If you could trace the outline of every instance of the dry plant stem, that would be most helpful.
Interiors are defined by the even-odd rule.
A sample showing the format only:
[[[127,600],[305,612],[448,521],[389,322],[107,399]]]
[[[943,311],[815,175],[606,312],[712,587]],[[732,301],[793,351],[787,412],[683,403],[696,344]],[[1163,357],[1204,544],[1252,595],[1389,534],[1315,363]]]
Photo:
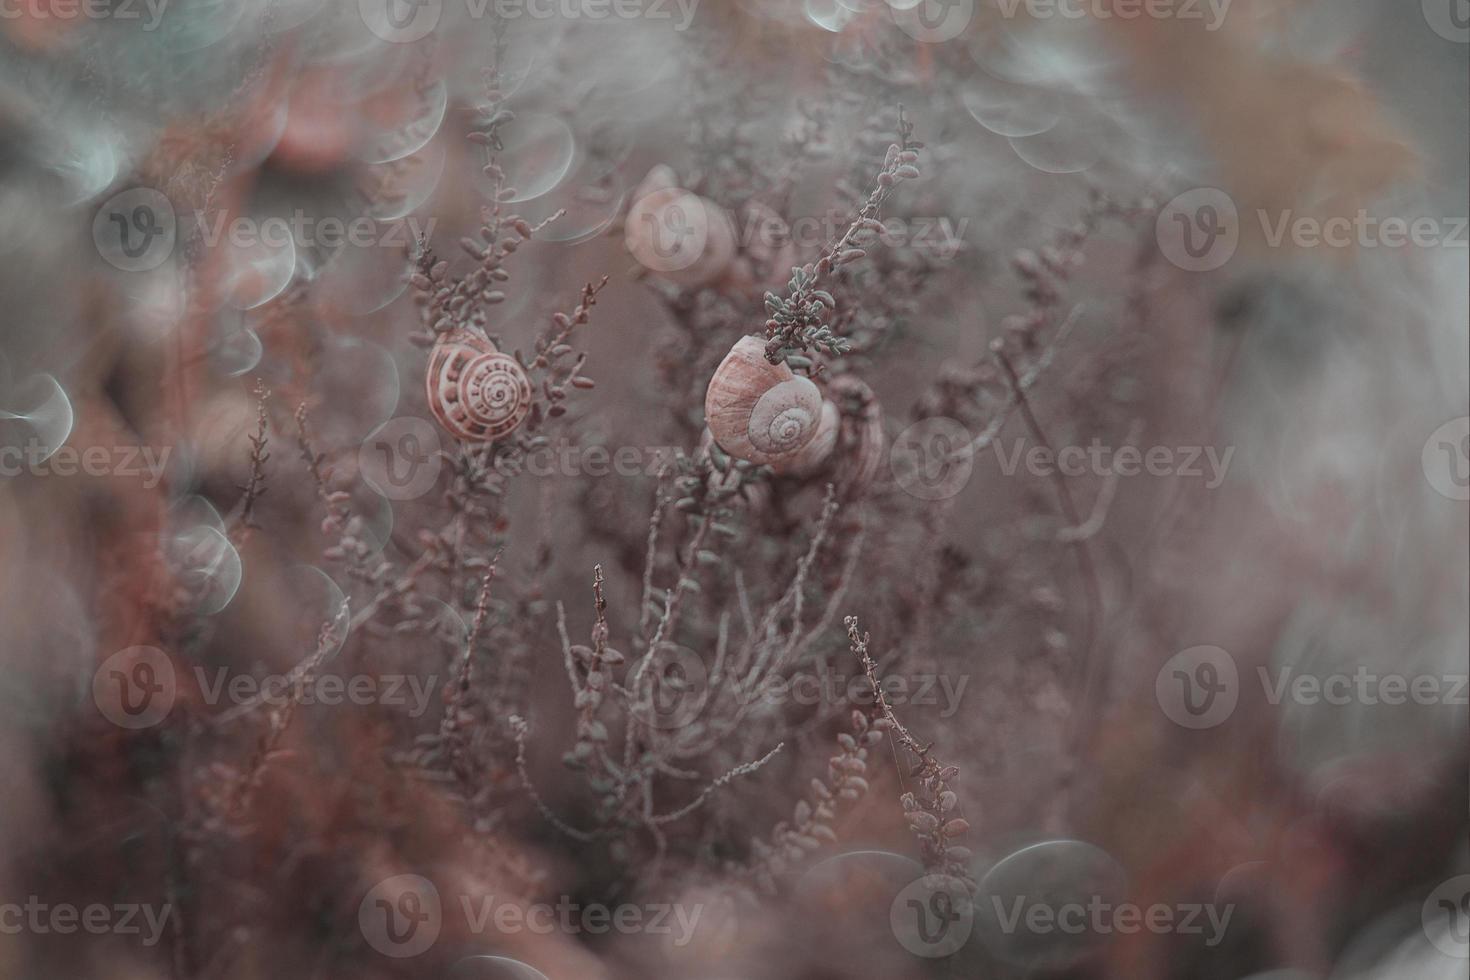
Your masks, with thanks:
[[[884,203],[902,181],[919,177],[917,150],[924,145],[912,139],[913,128],[899,105],[899,142],[890,145],[871,192],[844,233],[826,248],[816,263],[793,270],[785,298],[766,292],[766,357],[773,364],[786,360],[794,366],[810,367],[810,359],[803,355],[814,346],[837,356],[849,349],[848,342],[834,335],[830,326],[822,323],[828,312],[835,310],[836,302],[831,294],[816,287],[832,271],[864,258],[868,252],[857,239],[862,234],[880,234],[885,230],[878,218]]]
[[[1079,305],[1074,308],[1059,327],[1051,341],[1026,372],[1008,390],[1006,401],[990,422],[969,444],[954,451],[949,458],[954,459],[973,457],[988,448],[999,435],[1019,403],[1017,391],[1024,393],[1034,387],[1040,376],[1054,361],[1056,353],[1069,337],[1079,318],[1083,308]]]
[[[316,648],[303,664],[303,668],[292,689],[292,696],[285,704],[273,710],[268,719],[266,732],[262,737],[255,753],[242,772],[230,799],[228,814],[231,818],[238,818],[248,809],[266,766],[277,751],[283,736],[301,703],[306,686],[310,684],[316,672],[337,646],[338,632],[347,617],[345,605],[337,620],[324,623],[320,631]]]
[[[1092,539],[1101,531],[1105,524],[1119,485],[1119,475],[1114,468],[1107,473],[1094,504],[1092,511],[1086,521],[1081,524],[1062,528],[1056,533],[1057,540],[1062,543],[1075,543]],[[1123,446],[1132,446],[1138,443],[1143,430],[1142,421],[1136,419],[1130,424]]]
[[[877,665],[869,652],[870,634],[860,633],[857,618],[850,616],[845,619],[851,651],[860,658],[878,709],[891,726],[891,737],[918,759],[908,775],[916,781],[916,791],[905,792],[901,799],[908,823],[920,840],[922,861],[926,869],[957,878],[973,891],[974,885],[968,866],[971,855],[970,849],[950,843],[968,832],[971,826],[958,812],[958,796],[948,785],[960,772],[956,767],[943,765],[931,756],[932,745],[922,745],[896,717],[883,690]]]
[[[509,719],[515,738],[517,772],[522,786],[537,809],[545,820],[564,835],[584,843],[589,843],[597,839],[598,834],[574,828],[561,819],[549,806],[541,796],[530,776],[526,760],[526,739],[529,727],[523,718],[514,715]]]
[[[839,508],[834,487],[829,483],[822,513],[806,551],[799,561],[791,582],[778,600],[769,607],[755,628],[751,630],[729,670],[736,677],[739,690],[749,692],[757,690],[759,685],[789,664],[803,634],[801,622],[805,586],[811,570],[828,536],[832,522]],[[791,614],[792,628],[783,641],[777,634],[777,622],[789,609]],[[829,603],[828,614],[833,610]]]
[[[473,798],[475,774],[463,731],[463,707],[471,692],[473,676],[474,653],[488,615],[491,585],[501,554],[496,554],[489,571],[483,577],[472,622],[460,655],[455,686],[446,706],[440,729],[440,738],[447,751],[451,770],[468,792],[466,798]]]
[[[654,589],[653,580],[657,558],[657,549],[660,527],[668,502],[668,496],[664,487],[660,485],[656,492],[654,507],[650,518],[647,536],[640,608],[639,632],[646,635],[651,617]]]
[[[777,892],[775,877],[823,846],[838,842],[831,824],[841,803],[853,804],[860,800],[870,788],[866,779],[868,750],[876,745],[891,725],[886,719],[870,720],[862,711],[853,710],[851,716],[852,733],[844,732],[838,734],[839,753],[829,758],[826,781],[813,777],[809,784],[810,793],[795,805],[791,820],[778,822],[769,834],[769,841],[752,840],[754,861],[744,869],[744,876],[753,877],[760,888],[771,895]]]
[[[248,537],[250,532],[259,528],[254,519],[254,513],[257,502],[266,491],[264,468],[271,455],[267,451],[269,424],[267,402],[270,396],[270,391],[261,380],[257,379],[252,390],[256,400],[256,431],[247,437],[250,444],[250,472],[246,485],[241,488],[243,495],[240,502],[236,520],[231,529],[232,542],[238,547]]]
[[[1087,537],[1078,537],[1070,542],[1076,553],[1087,598],[1087,609],[1083,634],[1084,640],[1078,679],[1073,682],[1074,697],[1072,714],[1069,725],[1072,729],[1070,742],[1073,753],[1071,765],[1077,765],[1076,755],[1083,747],[1077,739],[1088,729],[1087,718],[1096,709],[1093,703],[1098,670],[1098,627],[1103,613],[1102,592]],[[1004,352],[996,351],[996,357],[1009,383],[1021,417],[1037,442],[1050,453],[1054,452],[1049,440],[1033,411],[1020,378]],[[1051,475],[1061,509],[1070,527],[1081,527],[1083,522],[1073,500],[1066,478],[1058,471]]]

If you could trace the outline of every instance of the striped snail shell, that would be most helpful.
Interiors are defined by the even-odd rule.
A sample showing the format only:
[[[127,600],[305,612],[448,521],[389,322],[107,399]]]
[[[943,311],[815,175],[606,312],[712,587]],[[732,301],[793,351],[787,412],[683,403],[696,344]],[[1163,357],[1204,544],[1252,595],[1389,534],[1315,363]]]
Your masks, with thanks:
[[[460,327],[446,332],[437,340],[430,354],[427,378],[427,400],[432,414],[446,430],[460,439],[471,442],[489,442],[509,434],[527,418],[532,404],[532,389],[526,372],[514,358],[502,353],[486,338],[474,331]]]
[[[820,391],[810,379],[795,376],[786,364],[772,364],[765,358],[765,343],[759,336],[742,337],[722,361],[708,385],[705,401],[706,420],[715,441],[728,455],[764,466],[797,453],[815,437],[821,420],[822,400]]]

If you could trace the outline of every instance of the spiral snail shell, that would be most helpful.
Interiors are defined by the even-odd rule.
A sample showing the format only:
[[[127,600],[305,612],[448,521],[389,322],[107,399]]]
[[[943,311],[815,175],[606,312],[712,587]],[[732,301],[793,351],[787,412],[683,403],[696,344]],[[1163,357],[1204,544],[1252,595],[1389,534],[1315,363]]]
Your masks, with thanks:
[[[849,498],[860,496],[871,485],[881,465],[884,443],[881,406],[871,389],[855,375],[841,375],[827,382],[818,430],[811,441],[799,451],[772,464],[774,470],[781,476],[803,479],[824,475]]]
[[[742,338],[723,359],[710,381],[705,398],[706,421],[715,441],[727,454],[758,464],[770,464],[797,453],[816,436],[822,416],[822,394],[810,379],[795,376],[786,364],[771,364],[766,358],[763,339],[753,335]]]
[[[815,435],[807,444],[794,453],[776,461],[772,466],[776,473],[785,476],[806,477],[818,472],[827,462],[837,444],[841,426],[841,416],[837,406],[832,401],[823,401]]]
[[[467,328],[456,328],[445,333],[437,340],[430,354],[427,378],[427,398],[430,411],[446,430],[460,439],[472,442],[489,442],[507,435],[526,419],[532,404],[531,384],[525,370],[514,358],[500,352],[488,339]]]

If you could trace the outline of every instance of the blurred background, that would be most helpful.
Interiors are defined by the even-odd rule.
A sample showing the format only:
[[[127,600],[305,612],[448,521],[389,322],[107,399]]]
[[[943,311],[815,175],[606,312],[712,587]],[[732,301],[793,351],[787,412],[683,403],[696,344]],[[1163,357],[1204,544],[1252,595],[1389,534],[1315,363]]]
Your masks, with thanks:
[[[0,775],[0,974],[17,978],[642,977],[1156,977],[1287,980],[1464,976],[1470,934],[1466,679],[1470,632],[1470,235],[1470,10],[1451,0],[0,0]],[[717,512],[673,506],[721,479],[701,446],[706,386],[740,336],[764,331],[771,293],[845,233],[910,123],[920,172],[891,188],[865,256],[833,274],[831,328],[853,348],[808,367],[850,424],[825,470],[757,474]],[[485,266],[487,223],[505,266],[447,310],[523,360],[556,354],[526,429],[480,453],[436,423],[424,382],[441,284]],[[673,725],[603,711],[588,678],[611,645],[609,704],[642,682],[633,664],[678,655],[699,702]],[[858,616],[919,758],[880,718],[843,617]],[[674,263],[646,235],[698,227],[697,256]],[[726,652],[780,691],[769,697],[727,687]],[[628,911],[627,927],[595,929],[580,915],[590,906]],[[648,210],[656,189],[683,188],[683,211]],[[605,741],[622,765],[587,766]]]

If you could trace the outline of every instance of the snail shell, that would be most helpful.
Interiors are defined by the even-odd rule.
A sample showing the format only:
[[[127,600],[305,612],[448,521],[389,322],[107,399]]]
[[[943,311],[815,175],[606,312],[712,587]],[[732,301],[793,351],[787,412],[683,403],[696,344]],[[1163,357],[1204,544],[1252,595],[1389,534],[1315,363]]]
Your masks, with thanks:
[[[647,269],[685,287],[696,288],[716,282],[727,273],[736,254],[737,238],[735,222],[723,208],[674,184],[672,171],[665,167],[655,167],[639,186],[627,216],[624,231],[626,245],[637,261]]]
[[[427,401],[432,414],[447,431],[461,439],[472,442],[489,442],[507,435],[527,419],[532,403],[532,389],[526,372],[514,358],[499,352],[488,339],[469,329],[457,328],[443,334],[435,344],[430,354],[427,378]]]
[[[823,401],[816,433],[812,440],[795,453],[781,459],[772,464],[776,473],[784,476],[805,477],[815,474],[825,466],[837,445],[841,426],[841,415],[836,404],[830,401]]]
[[[795,376],[786,364],[770,364],[765,357],[765,343],[759,336],[744,336],[721,362],[710,382],[705,397],[706,420],[715,441],[727,454],[758,464],[769,464],[796,453],[814,439],[821,421],[822,399],[820,391],[811,380]]]
[[[836,447],[832,455],[834,462],[834,480],[848,496],[859,496],[871,486],[883,461],[885,442],[881,404],[869,386],[854,375],[843,375],[833,379],[829,385],[829,394],[841,411],[841,422]]]

